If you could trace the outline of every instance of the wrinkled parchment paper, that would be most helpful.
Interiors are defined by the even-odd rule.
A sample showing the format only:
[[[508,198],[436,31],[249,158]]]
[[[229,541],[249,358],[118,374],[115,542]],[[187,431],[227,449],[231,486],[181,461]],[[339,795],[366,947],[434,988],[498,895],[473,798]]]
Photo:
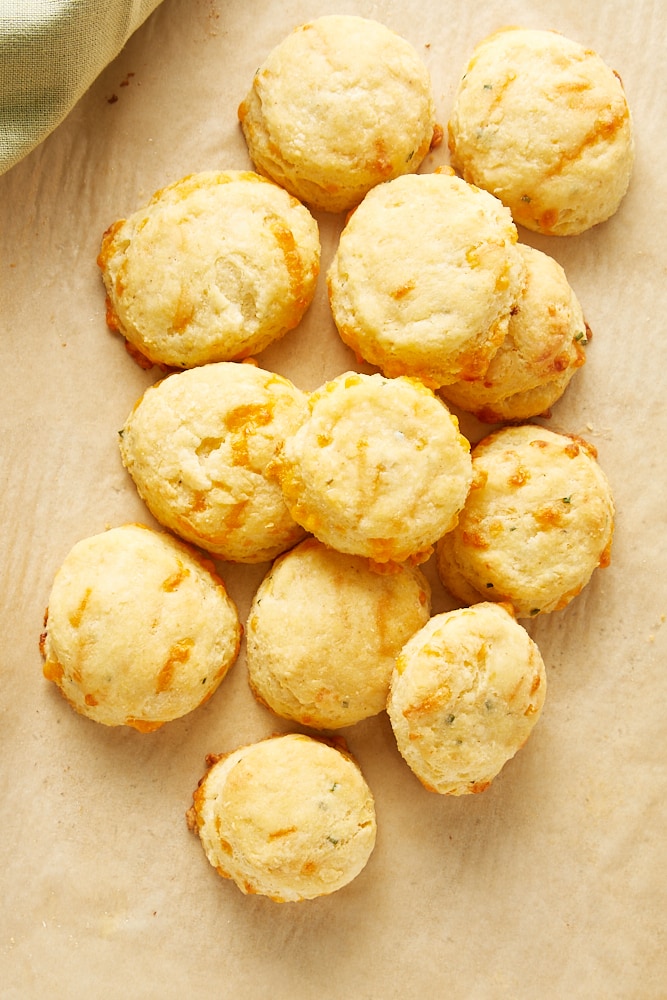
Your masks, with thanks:
[[[667,9],[659,0],[482,0],[349,2],[164,0],[51,137],[0,179],[0,348],[2,363],[2,653],[0,697],[0,995],[6,1000],[41,998],[233,998],[237,1000],[406,1000],[435,997],[456,1000],[656,1000],[667,997],[665,820],[666,528],[664,439],[667,432],[667,239],[663,228],[667,118],[663,72]],[[623,79],[634,118],[638,155],[629,193],[614,219],[576,238],[547,238],[521,231],[519,238],[551,254],[563,265],[594,333],[587,360],[547,423],[553,429],[580,434],[594,444],[614,490],[618,511],[612,562],[566,610],[527,624],[547,663],[549,686],[544,712],[529,742],[483,794],[454,800],[425,791],[398,756],[386,715],[343,731],[375,794],[379,827],[377,846],[364,872],[340,893],[308,903],[280,905],[242,893],[212,870],[184,818],[207,755],[292,728],[253,701],[242,656],[208,705],[152,735],[104,728],[75,715],[43,675],[38,640],[53,575],[76,540],[129,520],[152,522],[120,462],[116,434],[139,394],[161,374],[140,369],[105,325],[103,288],[95,260],[104,228],[143,204],[157,188],[195,170],[250,166],[235,111],[263,57],[295,24],[332,11],[378,18],[410,40],[431,70],[440,121],[446,123],[459,73],[473,47],[485,34],[508,23],[556,29],[598,51]],[[323,280],[342,220],[321,215],[322,273],[315,302],[302,325],[258,359],[307,390],[356,364],[331,325]],[[243,619],[267,566],[220,568]],[[429,566],[436,612],[452,606]],[[464,416],[462,428],[474,442],[489,430]],[[428,157],[424,171],[448,161],[445,145]]]

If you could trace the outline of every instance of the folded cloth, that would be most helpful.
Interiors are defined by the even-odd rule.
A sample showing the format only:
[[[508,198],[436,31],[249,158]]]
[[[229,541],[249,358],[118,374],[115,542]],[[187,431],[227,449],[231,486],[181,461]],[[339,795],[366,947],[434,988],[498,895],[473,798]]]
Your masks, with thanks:
[[[159,4],[162,0],[0,0],[0,173],[7,171],[46,138],[66,116],[104,67],[116,57],[130,36]]]

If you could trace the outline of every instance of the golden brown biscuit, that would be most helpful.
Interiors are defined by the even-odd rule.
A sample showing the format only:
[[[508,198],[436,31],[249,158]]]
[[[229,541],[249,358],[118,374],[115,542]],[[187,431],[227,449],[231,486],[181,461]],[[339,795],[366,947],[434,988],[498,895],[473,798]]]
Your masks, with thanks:
[[[474,414],[479,420],[489,423],[524,420],[544,414],[561,397],[575,373],[585,362],[584,348],[589,332],[581,307],[560,264],[546,254],[527,245],[519,244],[518,248],[525,262],[525,285],[510,316],[507,334],[484,374],[474,379],[462,380],[442,388],[440,393],[450,403]]]
[[[251,364],[220,362],[173,374],[146,390],[130,414],[120,434],[121,458],[153,516],[176,534],[225,560],[249,563],[268,561],[304,537],[305,530],[291,518],[278,485],[267,477],[266,470],[287,436],[295,431],[307,414],[307,397],[287,379]]]
[[[341,554],[311,537],[276,560],[255,594],[246,625],[246,657],[250,686],[256,698],[278,715],[317,729],[339,729],[385,710],[390,677],[397,654],[409,637],[427,622],[430,612],[430,585],[419,568],[403,564],[390,573],[380,573],[363,557]]]
[[[107,323],[122,334],[136,353],[154,363],[181,369],[210,362],[240,360],[263,350],[300,322],[314,295],[321,257],[318,226],[306,208],[276,185],[254,173],[239,171],[208,171],[188,176],[157,192],[147,206],[111,226],[104,235],[98,259],[107,293]]]
[[[356,205],[373,185],[417,169],[432,145],[442,140],[442,129],[436,126],[430,78],[426,67],[408,42],[376,21],[349,15],[327,15],[297,27],[273,49],[255,75],[249,93],[239,106],[238,114],[251,157],[257,169],[273,179],[311,207],[331,212],[341,212]]]
[[[402,177],[373,189],[347,221],[326,278],[333,317],[342,340],[362,358],[392,377],[403,374],[417,377],[432,387],[482,375],[506,334],[511,310],[519,295],[524,279],[522,258],[516,246],[517,232],[508,210],[495,198],[446,171]]]
[[[484,791],[505,765],[526,742],[542,710],[546,692],[546,673],[540,650],[525,630],[502,605],[482,602],[471,607],[436,615],[407,643],[399,655],[392,678],[388,712],[399,751],[426,789],[442,794],[459,795]]]
[[[609,484],[597,461],[595,448],[578,437],[555,433],[535,424],[501,428],[479,442],[472,451],[474,482],[456,528],[441,539],[436,548],[437,570],[444,586],[463,603],[484,600],[510,603],[519,619],[563,609],[589,581],[596,567],[609,564],[614,518],[614,504]]]
[[[207,757],[208,769],[194,794],[187,825],[198,834],[208,860],[221,876],[232,879],[242,892],[265,895],[277,902],[302,901],[335,892],[356,878],[367,863],[375,845],[376,820],[373,796],[358,766],[346,752],[326,743],[301,734],[286,734],[240,748],[227,755]]]
[[[167,534],[134,524],[127,524],[77,542],[54,578],[40,647],[44,658],[44,675],[56,684],[68,702],[79,713],[107,726],[131,726],[143,732],[153,731],[169,721],[187,714],[211,697],[238,656],[241,632],[237,611],[215,569],[190,547]]]
[[[457,420],[433,392],[417,380],[346,372],[310,393],[308,418],[286,442],[273,467],[293,518],[324,543],[342,552],[365,556],[379,563],[413,561],[418,562],[428,557],[436,540],[455,524],[471,483],[470,443],[460,434]]]
[[[511,209],[515,222],[537,232],[555,235],[576,235],[614,215],[629,186],[634,157],[632,121],[621,80],[596,53],[554,31],[511,28],[491,34],[476,47],[460,82],[448,128],[451,163],[466,179],[492,193]]]

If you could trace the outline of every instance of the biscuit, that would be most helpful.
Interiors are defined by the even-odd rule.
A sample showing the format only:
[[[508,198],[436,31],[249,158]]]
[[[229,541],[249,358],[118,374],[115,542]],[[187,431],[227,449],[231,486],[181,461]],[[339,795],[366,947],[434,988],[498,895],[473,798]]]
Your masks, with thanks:
[[[375,845],[377,827],[373,796],[357,764],[344,750],[299,733],[272,737],[221,756],[212,755],[207,758],[208,768],[193,796],[193,805],[187,815],[189,828],[197,833],[209,862],[221,876],[231,879],[244,894],[262,894],[277,902],[293,902],[316,898],[339,890],[357,877],[366,865]]]
[[[609,484],[598,463],[595,449],[581,438],[552,432],[536,424],[502,428],[483,439],[472,449],[473,484],[456,527],[436,545],[436,567],[444,587],[465,604],[483,600],[510,603],[517,618],[526,618],[562,609],[587,585],[596,567],[609,564],[614,520],[614,503]]]
[[[469,442],[460,434],[457,420],[433,392],[416,379],[346,372],[315,390],[309,397],[309,416],[293,435],[287,437],[272,469],[279,482],[293,518],[322,542],[341,552],[369,557],[379,563],[425,560],[440,536],[452,528],[464,503],[472,478]]]
[[[258,353],[298,325],[313,298],[320,264],[319,228],[308,210],[281,188],[254,173],[239,171],[208,171],[188,176],[157,192],[147,206],[111,226],[104,235],[98,260],[107,294],[107,324],[124,337],[135,354],[149,362],[175,368],[188,368],[209,362],[238,360]]]
[[[473,414],[481,421],[489,423],[524,420],[544,414],[561,397],[575,373],[585,362],[584,346],[590,334],[579,302],[569,283],[562,267],[552,257],[527,245],[518,244],[525,263],[525,284],[510,317],[507,335],[492,359],[485,374],[474,379],[458,381],[441,389],[442,396],[450,403]]]
[[[395,657],[409,637],[425,624],[430,615],[430,585],[420,569],[404,563],[391,573],[379,573],[362,557],[338,553],[311,537],[276,560],[256,592],[246,624],[246,660],[251,690],[257,699],[280,716],[317,729],[339,729],[384,711]]]
[[[435,615],[401,650],[393,673],[387,709],[399,751],[412,771],[427,789],[441,794],[458,795],[483,792],[528,739],[542,711],[546,693],[546,671],[538,646],[504,606],[482,601],[471,607]]]
[[[345,211],[357,204],[370,188],[393,177],[417,170],[430,148],[442,141],[443,131],[436,123],[430,76],[425,65],[408,42],[377,21],[346,15],[327,15],[297,27],[273,49],[255,75],[249,92],[238,108],[238,116],[254,166],[314,209],[332,212]]]
[[[219,362],[172,374],[146,390],[128,417],[120,435],[120,456],[149,510],[160,523],[188,541],[225,560],[247,563],[268,561],[304,537],[305,531],[291,518],[278,485],[265,474],[286,436],[295,431],[307,414],[307,397],[286,378],[250,364]]]
[[[130,523],[77,542],[54,577],[40,647],[44,658],[43,675],[56,684],[67,701],[78,713],[106,726],[129,726],[146,733],[157,729],[165,723],[189,713],[211,697],[237,658],[242,631],[236,608],[212,566],[187,545],[165,533]]]
[[[515,222],[531,230],[550,235],[576,235],[606,220],[616,212],[629,186],[634,158],[633,125],[621,79],[596,53],[554,31],[511,28],[491,34],[476,47],[460,81],[448,127],[451,165],[469,181],[491,192],[511,209]]]
[[[434,173],[401,177],[372,190],[348,220],[326,277],[333,318],[342,340],[362,358],[389,376],[406,375],[417,377],[432,387],[482,375],[506,334],[511,310],[524,283],[523,260],[517,248],[517,231],[508,210],[497,199],[443,169]]]

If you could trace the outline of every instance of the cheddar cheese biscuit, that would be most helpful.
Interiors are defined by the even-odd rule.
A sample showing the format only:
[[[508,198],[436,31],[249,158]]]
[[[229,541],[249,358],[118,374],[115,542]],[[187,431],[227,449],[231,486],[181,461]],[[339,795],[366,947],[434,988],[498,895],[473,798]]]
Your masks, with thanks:
[[[309,396],[309,415],[295,433],[287,438],[273,468],[293,518],[322,542],[342,552],[365,556],[379,563],[426,559],[438,538],[454,526],[472,480],[469,442],[460,434],[457,420],[435,394],[417,380],[347,372],[321,386]]]
[[[154,386],[148,388],[130,413],[120,434],[120,456],[147,507],[163,526],[220,558],[245,563],[268,561],[304,537],[305,531],[291,518],[279,487],[266,473],[287,435],[295,431],[307,414],[307,396],[285,378],[251,364],[221,362],[171,374]]]
[[[474,481],[456,527],[441,539],[436,548],[437,569],[444,586],[461,601],[486,600],[509,603],[519,619],[563,609],[588,583],[596,567],[609,563],[614,521],[614,502],[608,482],[597,461],[595,448],[580,438],[553,432],[535,424],[501,428],[478,443],[472,451]]]
[[[211,755],[206,759],[209,767],[193,796],[193,805],[187,816],[190,829],[197,833],[209,862],[221,876],[231,879],[244,894],[262,894],[277,902],[300,901],[326,895],[340,889],[356,878],[367,864],[375,844],[377,826],[373,796],[356,762],[342,749],[304,735],[288,734],[269,738],[224,755]]]
[[[271,52],[255,74],[250,91],[237,110],[251,158],[257,168],[313,208],[337,213],[355,206],[372,186],[399,175],[416,171],[432,144],[441,141],[442,131],[436,124],[429,72],[411,44],[375,20],[349,15],[327,15],[298,26]]]
[[[189,175],[157,192],[147,206],[112,225],[104,234],[98,260],[107,294],[107,323],[122,334],[135,353],[153,363],[176,368],[188,368],[209,362],[238,360],[260,352],[297,325],[313,299],[320,262],[319,228],[307,209],[278,186],[254,173],[239,171],[210,171]]]
[[[348,726],[384,710],[395,656],[408,638],[427,622],[430,611],[430,585],[419,568],[403,564],[390,573],[379,572],[363,557],[339,553],[311,537],[277,559],[257,590],[248,617],[246,629],[246,657],[250,686],[256,698],[278,715],[316,729],[335,729]]]
[[[553,31],[512,28],[491,34],[476,47],[460,81],[448,128],[452,166],[469,181],[491,192],[511,209],[515,222],[531,230],[551,235],[574,235],[582,232],[614,215],[627,191],[634,161],[634,143],[631,117],[621,80],[597,53]]]
[[[129,523],[77,542],[55,576],[49,599],[44,632],[40,640],[45,676],[56,684],[67,701],[78,713],[107,726],[129,726],[146,733],[190,712],[211,697],[238,656],[242,630],[236,608],[212,566],[186,544],[165,533]]]
[[[504,606],[482,601],[471,607],[436,615],[401,649],[392,677],[388,711],[399,751],[426,789],[442,794],[459,795],[483,792],[528,739],[542,711],[546,692],[546,671],[538,646]]]
[[[444,170],[429,174],[404,176],[372,190],[346,223],[326,278],[333,317],[342,340],[359,356],[389,376],[406,375],[417,377],[433,387],[483,375],[507,332],[510,314],[524,283],[523,260],[517,248],[517,231],[508,210],[494,197]]]
[[[510,316],[507,334],[484,374],[474,379],[461,380],[441,388],[441,395],[450,403],[474,414],[481,421],[489,423],[524,420],[544,414],[563,394],[575,373],[585,362],[584,346],[588,340],[589,331],[580,304],[560,264],[548,255],[527,245],[519,244],[518,248],[525,262],[525,284]]]

